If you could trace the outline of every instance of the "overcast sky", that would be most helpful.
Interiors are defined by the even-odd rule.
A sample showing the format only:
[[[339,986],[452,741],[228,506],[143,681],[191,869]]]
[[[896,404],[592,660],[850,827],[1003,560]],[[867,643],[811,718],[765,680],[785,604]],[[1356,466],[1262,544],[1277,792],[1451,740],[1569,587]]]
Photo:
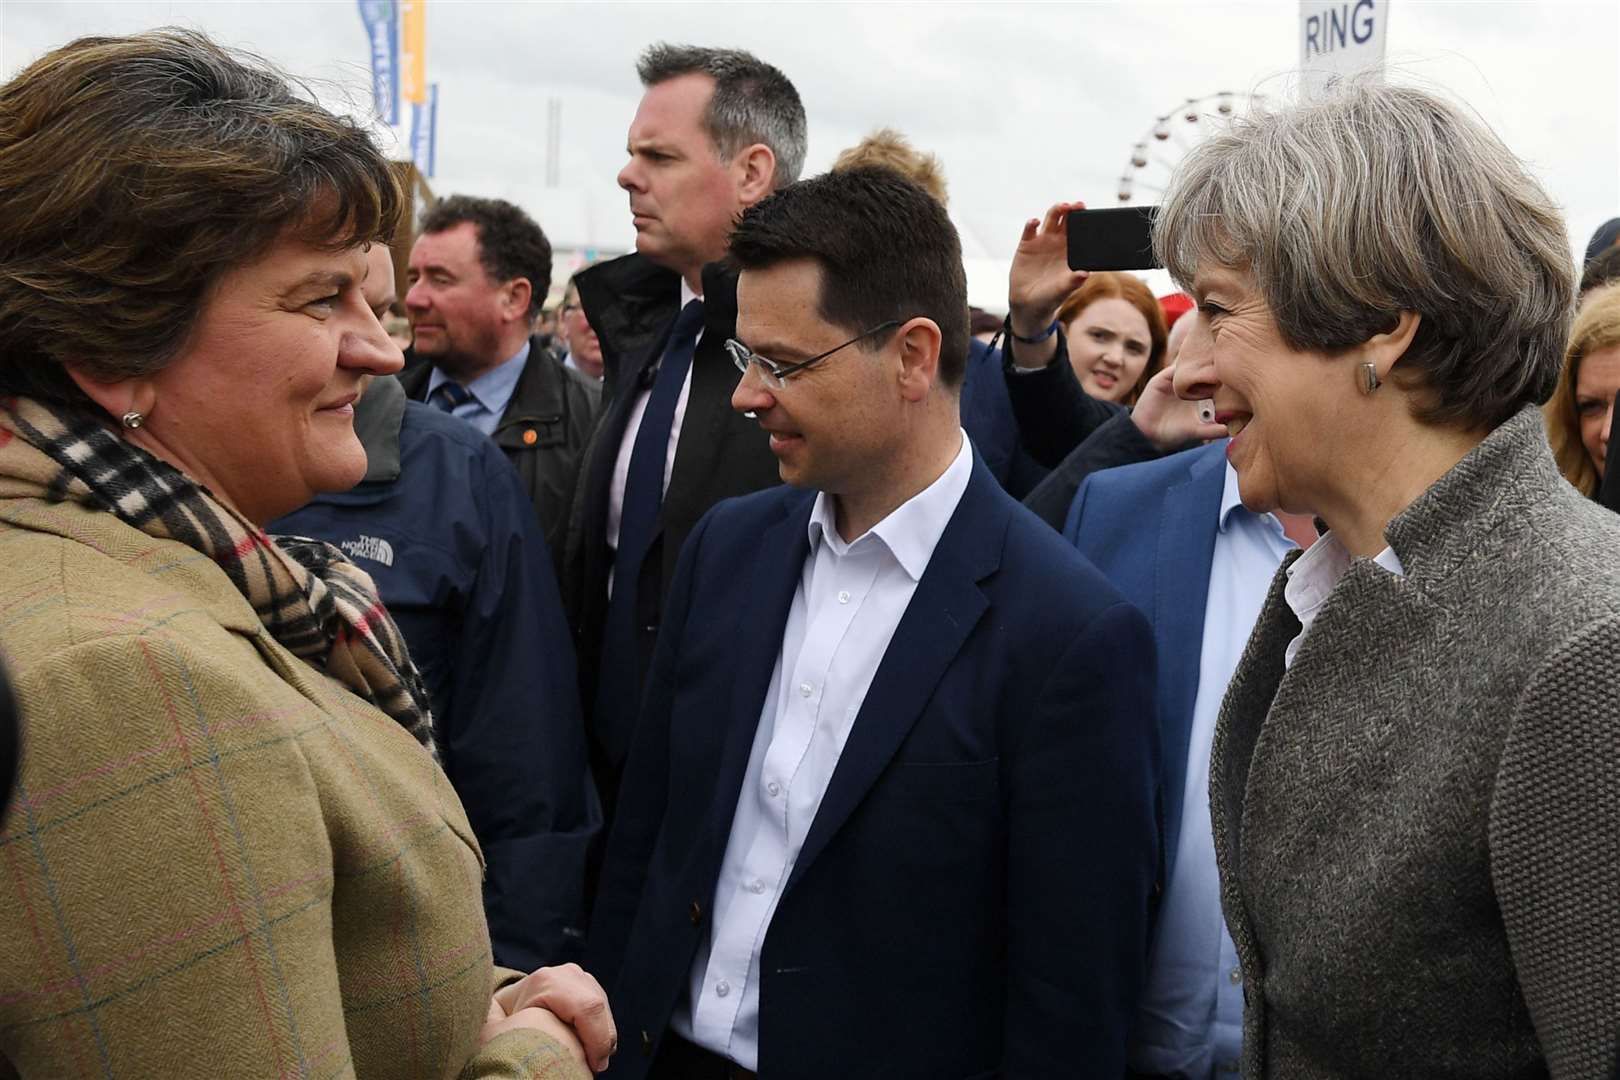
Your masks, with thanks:
[[[624,195],[613,184],[640,89],[633,60],[648,43],[663,40],[744,47],[784,69],[804,98],[811,130],[807,174],[823,170],[839,151],[876,126],[892,125],[944,161],[952,207],[969,256],[1006,258],[1023,220],[1063,197],[1110,206],[1132,147],[1165,111],[1217,91],[1285,95],[1298,60],[1298,4],[1289,0],[1237,3],[1101,2],[1070,4],[920,3],[576,4],[481,0],[428,0],[427,76],[441,86],[436,190],[503,196],[529,208],[558,240],[621,248],[633,241]],[[1532,167],[1566,211],[1575,248],[1620,205],[1620,3],[1576,0],[1389,0],[1388,55],[1398,78],[1441,88],[1474,107]],[[8,77],[41,53],[84,33],[116,33],[168,24],[196,26],[228,44],[252,48],[297,74],[323,81],[327,103],[361,112],[369,101],[369,50],[353,0],[226,2],[0,0],[0,76]],[[563,101],[559,190],[544,189],[547,99]]]

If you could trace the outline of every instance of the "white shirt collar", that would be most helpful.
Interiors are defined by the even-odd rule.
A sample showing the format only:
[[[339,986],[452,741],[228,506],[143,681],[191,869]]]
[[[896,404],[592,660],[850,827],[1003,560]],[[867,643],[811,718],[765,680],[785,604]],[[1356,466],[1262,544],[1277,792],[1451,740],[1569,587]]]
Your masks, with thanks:
[[[1285,649],[1285,666],[1290,666],[1318,612],[1353,561],[1349,552],[1332,532],[1324,534],[1298,559],[1287,568],[1287,580],[1284,590],[1285,601],[1301,624],[1302,630]],[[1391,547],[1386,546],[1373,560],[1375,564],[1398,576],[1404,576],[1404,568]]]
[[[688,303],[695,299],[699,300],[703,299],[702,295],[697,292],[690,287],[683,275],[680,280],[680,289],[681,309],[684,309]]]
[[[860,537],[846,543],[837,531],[834,497],[826,492],[818,492],[807,529],[812,554],[824,539],[835,555],[841,556],[861,545],[881,541],[913,581],[920,579],[969,482],[972,470],[972,447],[964,431],[957,455],[938,479],[897,508]]]

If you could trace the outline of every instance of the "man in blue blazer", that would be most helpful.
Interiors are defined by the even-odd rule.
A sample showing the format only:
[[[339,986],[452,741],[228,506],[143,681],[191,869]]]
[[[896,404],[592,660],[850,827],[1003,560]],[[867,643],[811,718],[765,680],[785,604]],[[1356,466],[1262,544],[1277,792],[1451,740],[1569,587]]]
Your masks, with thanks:
[[[1290,534],[1309,542],[1310,521],[1254,514],[1242,506],[1223,440],[1153,461],[1094,472],[1079,486],[1063,532],[1152,622],[1157,650],[1158,727],[1163,757],[1162,788],[1166,885],[1155,923],[1149,978],[1133,1023],[1129,1055],[1129,1077],[1204,1080],[1238,1073],[1241,1052],[1243,991],[1235,950],[1224,928],[1208,803],[1210,752],[1220,703],[1279,564],[1295,543]],[[1204,339],[1195,332],[1179,355],[1174,376],[1177,395],[1193,400],[1213,397],[1216,375]]]
[[[965,283],[957,235],[940,205],[892,172],[854,169],[787,187],[742,215],[730,251],[741,272],[734,360],[745,370],[732,401],[767,430],[786,486],[718,504],[692,532],[679,561],[628,766],[592,929],[591,966],[609,990],[625,1047],[612,1064],[612,1077],[1057,1077],[1122,1074],[1127,1031],[1145,971],[1149,907],[1158,862],[1152,644],[1146,623],[1085,559],[1002,491],[962,434],[957,404],[967,337]]]

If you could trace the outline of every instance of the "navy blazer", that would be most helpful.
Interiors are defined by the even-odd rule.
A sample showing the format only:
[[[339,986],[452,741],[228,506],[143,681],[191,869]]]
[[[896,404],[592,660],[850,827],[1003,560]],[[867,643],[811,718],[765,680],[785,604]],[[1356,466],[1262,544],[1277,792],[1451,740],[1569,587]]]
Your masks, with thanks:
[[[1157,651],[1157,693],[1159,734],[1163,752],[1164,853],[1167,873],[1172,872],[1182,815],[1191,730],[1199,680],[1205,610],[1225,477],[1225,439],[1211,444],[1153,461],[1093,473],[1084,481],[1073,501],[1063,536],[1098,567],[1152,623]]]
[[[762,943],[758,1071],[772,1080],[829,1077],[1062,1077],[1123,1074],[1128,1026],[1145,976],[1149,905],[1158,858],[1154,803],[1159,757],[1152,709],[1153,647],[1147,624],[1094,567],[1003,491],[978,457],[970,480],[880,664]],[[749,754],[806,556],[814,491],[780,488],[720,503],[694,530],[680,558],[624,783],[590,942],[591,968],[607,986],[626,1049],[614,1058],[612,1077],[642,1078],[687,983],[703,935]]]

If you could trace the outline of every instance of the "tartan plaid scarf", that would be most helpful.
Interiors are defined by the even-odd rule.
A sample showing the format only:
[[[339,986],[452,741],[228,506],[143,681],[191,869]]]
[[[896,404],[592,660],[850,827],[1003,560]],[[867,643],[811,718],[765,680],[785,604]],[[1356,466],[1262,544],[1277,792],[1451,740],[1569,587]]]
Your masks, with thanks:
[[[378,597],[372,580],[332,544],[301,538],[268,535],[174,467],[122,439],[90,415],[26,398],[0,401],[0,474],[10,492],[20,480],[30,492],[53,501],[70,501],[108,512],[150,536],[178,541],[214,559],[249,602],[266,630],[283,646],[316,669],[335,678],[400,723],[435,755],[428,695],[397,628]]]

